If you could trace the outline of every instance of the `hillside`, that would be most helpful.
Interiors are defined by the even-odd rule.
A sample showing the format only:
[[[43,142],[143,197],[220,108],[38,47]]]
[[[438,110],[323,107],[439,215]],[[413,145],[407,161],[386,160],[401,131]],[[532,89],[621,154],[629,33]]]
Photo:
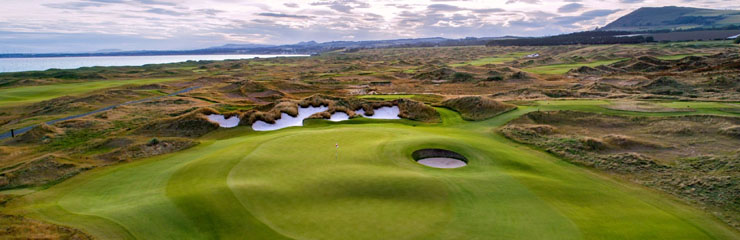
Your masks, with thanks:
[[[704,28],[721,27],[731,25],[740,25],[740,11],[732,10],[721,10],[681,7],[670,6],[668,7],[660,7],[656,8],[648,7],[641,8],[618,19],[602,28],[601,30],[616,31],[643,31],[673,29],[686,29],[704,27]]]

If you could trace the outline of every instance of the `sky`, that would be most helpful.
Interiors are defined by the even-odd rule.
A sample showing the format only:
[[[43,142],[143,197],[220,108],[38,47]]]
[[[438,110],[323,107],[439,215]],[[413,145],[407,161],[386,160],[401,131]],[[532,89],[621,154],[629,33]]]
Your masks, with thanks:
[[[320,0],[294,1],[272,0],[255,1],[232,0],[4,0],[0,11],[0,53],[85,52],[107,49],[126,50],[178,50],[204,48],[226,44],[288,44],[306,41],[374,40],[431,37],[459,38],[468,37],[490,37],[511,35],[524,36],[541,36],[593,29],[606,24],[640,7],[677,6],[700,7],[720,9],[740,9],[740,1],[734,0],[481,0]]]

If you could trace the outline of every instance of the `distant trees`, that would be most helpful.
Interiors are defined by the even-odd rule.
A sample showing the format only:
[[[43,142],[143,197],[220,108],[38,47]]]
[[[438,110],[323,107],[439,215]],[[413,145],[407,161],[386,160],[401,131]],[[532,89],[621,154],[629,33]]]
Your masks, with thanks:
[[[734,43],[736,44],[740,44],[740,36],[736,38],[735,37]]]
[[[653,40],[640,35],[631,35],[631,32],[615,31],[588,31],[586,32],[580,32],[540,38],[527,38],[515,39],[497,40],[491,41],[486,44],[489,46],[536,46],[559,45],[595,44],[630,44],[647,42]]]

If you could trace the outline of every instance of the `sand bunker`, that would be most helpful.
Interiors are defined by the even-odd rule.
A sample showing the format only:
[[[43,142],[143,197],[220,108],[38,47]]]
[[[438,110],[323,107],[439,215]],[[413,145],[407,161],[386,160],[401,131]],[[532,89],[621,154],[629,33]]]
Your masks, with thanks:
[[[240,120],[237,116],[233,116],[226,119],[224,115],[215,114],[211,114],[207,116],[210,121],[218,123],[220,127],[225,128],[232,128],[238,126]]]
[[[418,150],[413,153],[412,156],[414,160],[423,165],[436,168],[458,168],[463,167],[467,165],[467,159],[460,154],[448,150],[440,149],[421,149],[423,150]]]
[[[400,110],[398,106],[394,106],[390,107],[382,107],[375,109],[374,110],[374,115],[370,116],[366,114],[365,113],[364,109],[362,109],[355,111],[356,114],[361,115],[364,117],[374,119],[400,119],[399,114],[400,114]]]
[[[332,114],[329,120],[335,122],[343,121],[348,120],[349,120],[349,116],[347,113],[343,112],[334,112],[336,113]]]
[[[301,107],[298,108],[298,114],[295,118],[286,113],[281,113],[281,119],[276,120],[274,124],[270,124],[266,122],[260,120],[253,123],[252,129],[256,131],[269,131],[276,130],[289,127],[298,126],[303,126],[303,120],[307,118],[316,113],[324,112],[328,110],[328,106],[324,106],[316,107],[310,106],[305,108]]]
[[[281,113],[281,118],[277,120],[272,124],[260,120],[253,123],[252,126],[253,130],[258,131],[271,131],[294,126],[303,126],[303,120],[314,114],[324,112],[330,109],[326,106],[315,107],[310,106],[308,107],[299,107],[297,116],[293,117],[286,113]],[[372,116],[366,115],[363,109],[355,111],[356,114],[367,118],[376,119],[399,119],[400,110],[398,106],[394,106],[390,107],[382,107],[374,109],[374,113]],[[349,114],[338,111],[331,115],[329,120],[335,122],[345,121],[350,119]]]

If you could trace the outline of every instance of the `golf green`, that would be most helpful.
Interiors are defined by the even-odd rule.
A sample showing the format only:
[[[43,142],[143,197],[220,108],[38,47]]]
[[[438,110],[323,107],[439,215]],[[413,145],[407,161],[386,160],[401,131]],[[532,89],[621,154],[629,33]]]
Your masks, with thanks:
[[[10,206],[11,210],[49,221],[79,228],[101,239],[137,238],[142,239],[739,239],[739,234],[714,217],[664,194],[618,180],[572,165],[543,152],[511,142],[497,134],[494,129],[509,120],[527,112],[537,110],[537,106],[523,106],[516,110],[483,122],[466,122],[450,110],[438,109],[445,120],[444,124],[414,124],[405,120],[351,120],[339,123],[311,119],[305,126],[270,132],[254,132],[245,127],[218,131],[205,137],[199,146],[177,153],[90,171],[45,190],[30,194]],[[411,156],[414,151],[426,148],[449,149],[468,158],[468,166],[456,169],[436,169],[416,163]],[[551,104],[546,109],[596,109],[585,103]]]

